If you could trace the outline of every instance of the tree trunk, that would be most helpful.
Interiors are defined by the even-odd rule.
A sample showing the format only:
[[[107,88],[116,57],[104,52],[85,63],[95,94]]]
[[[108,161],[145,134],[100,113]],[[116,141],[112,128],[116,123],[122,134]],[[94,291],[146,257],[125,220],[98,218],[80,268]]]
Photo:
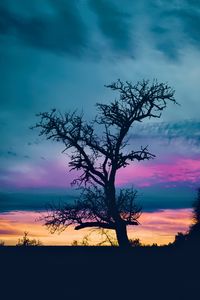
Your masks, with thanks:
[[[121,222],[116,226],[116,230],[117,242],[118,240],[119,247],[126,248],[130,247],[130,243],[128,238],[126,225],[122,222]]]
[[[114,182],[114,180],[113,178],[113,182],[109,183],[107,187],[106,185],[105,192],[105,193],[107,200],[108,209],[110,212],[114,221],[115,221],[115,227],[116,235],[119,246],[120,247],[126,248],[130,247],[130,243],[128,238],[126,225],[120,216],[116,205],[116,194]]]

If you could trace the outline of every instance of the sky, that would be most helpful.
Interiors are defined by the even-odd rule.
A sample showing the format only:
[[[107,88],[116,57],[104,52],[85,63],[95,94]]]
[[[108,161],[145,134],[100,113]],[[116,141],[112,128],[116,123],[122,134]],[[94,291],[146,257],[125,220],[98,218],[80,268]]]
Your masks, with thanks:
[[[33,238],[40,241],[45,245],[70,245],[76,240],[80,245],[84,238],[87,237],[90,244],[94,245],[105,240],[105,236],[101,236],[101,230],[87,229],[77,231],[71,226],[66,230],[60,234],[50,234],[42,224],[43,223],[34,221],[42,216],[40,213],[31,211],[27,212],[23,211],[18,212],[14,211],[14,212],[5,213],[0,215],[0,220],[1,224],[0,229],[0,236],[6,245],[16,245],[19,239],[24,235],[24,231],[29,232],[29,239]],[[186,232],[191,220],[191,210],[187,209],[179,209],[177,210],[167,209],[162,211],[146,212],[142,214],[140,219],[141,225],[139,226],[129,226],[128,233],[130,239],[134,239],[139,238],[142,243],[149,245],[155,243],[159,245],[167,244],[174,241],[175,234],[179,231]],[[114,241],[116,237],[114,232],[110,230],[109,234],[112,240]]]
[[[19,210],[37,210],[42,208],[48,199],[62,197],[66,193],[70,199],[74,197],[70,184],[74,176],[69,170],[67,157],[61,153],[63,149],[62,145],[45,141],[45,139],[38,136],[38,132],[29,128],[37,122],[36,113],[56,108],[61,111],[84,110],[86,120],[95,115],[95,102],[107,103],[118,96],[103,86],[118,79],[130,81],[134,83],[140,80],[157,78],[159,82],[166,82],[175,89],[175,98],[180,105],[169,105],[159,120],[153,120],[134,125],[130,133],[130,147],[137,147],[149,145],[149,150],[157,156],[154,160],[131,165],[120,172],[117,178],[117,187],[132,185],[140,191],[140,197],[145,210],[170,208],[184,209],[190,207],[200,180],[200,121],[199,117],[200,103],[199,99],[200,91],[199,79],[200,75],[200,3],[196,0],[172,0],[167,2],[163,0],[80,0],[75,1],[63,0],[31,0],[0,0],[0,131],[1,135],[0,152],[0,212]]]

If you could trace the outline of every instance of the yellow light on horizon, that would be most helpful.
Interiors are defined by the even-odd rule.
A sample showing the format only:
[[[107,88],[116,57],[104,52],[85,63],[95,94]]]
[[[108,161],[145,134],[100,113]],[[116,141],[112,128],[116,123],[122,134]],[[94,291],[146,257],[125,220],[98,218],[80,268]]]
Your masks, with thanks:
[[[25,231],[29,232],[29,238],[39,239],[43,245],[71,245],[74,240],[81,242],[85,236],[89,234],[90,243],[97,244],[101,239],[101,237],[98,230],[96,231],[89,229],[85,229],[78,231],[74,230],[73,226],[70,226],[64,231],[59,234],[58,233],[52,234],[43,226],[41,222],[36,222],[36,219],[38,219],[39,213],[35,212],[27,212],[17,211],[13,212],[0,214],[0,240],[4,240],[6,245],[16,245],[18,239],[22,237]],[[177,232],[186,232],[191,222],[191,209],[178,209],[176,210],[170,209],[152,212],[145,212],[141,215],[140,220],[141,225],[137,226],[132,226],[128,228],[128,234],[130,239],[134,239],[139,238],[142,243],[152,245],[150,244],[156,243],[159,245],[167,244],[173,241]],[[112,236],[115,236],[114,231],[112,231]]]

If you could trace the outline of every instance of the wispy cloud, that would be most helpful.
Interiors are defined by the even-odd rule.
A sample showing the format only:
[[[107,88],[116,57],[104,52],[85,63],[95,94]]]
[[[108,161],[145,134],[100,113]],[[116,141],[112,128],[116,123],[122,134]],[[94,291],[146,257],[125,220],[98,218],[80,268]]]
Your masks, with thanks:
[[[140,135],[138,135],[138,137],[144,135],[145,137],[149,136],[154,137],[161,137],[161,138],[165,137],[171,139],[171,138],[184,137],[188,139],[192,136],[192,137],[196,138],[200,137],[200,121],[196,120],[183,120],[185,121],[173,122],[164,122],[148,123],[148,125],[139,125],[140,127]]]
[[[46,188],[62,188],[69,187],[72,180],[72,178],[69,174],[69,171],[65,164],[64,166],[62,161],[58,161],[50,162],[41,159],[39,163],[35,164],[31,162],[26,160],[25,162],[20,162],[14,165],[10,165],[9,167],[3,168],[0,169],[0,187],[4,187],[27,188],[41,187]]]
[[[7,154],[13,156],[17,156],[17,153],[13,151],[9,150],[8,152],[7,150]]]
[[[152,161],[142,165],[138,164],[128,166],[126,169],[121,169],[117,177],[117,182],[119,185],[130,184],[132,183],[138,186],[147,186],[163,184],[164,187],[171,186],[178,186],[181,184],[187,186],[192,186],[196,187],[199,185],[200,177],[200,157],[196,158],[190,158],[168,157],[168,161],[163,162],[161,161]]]
[[[152,123],[141,125],[135,125],[133,132],[130,137],[130,141],[139,140],[145,140],[149,141],[156,140],[160,143],[165,143],[171,144],[175,143],[177,146],[179,143],[179,148],[182,147],[187,152],[189,156],[195,153],[200,153],[200,121],[196,120],[183,120],[185,121],[173,122],[168,122]]]

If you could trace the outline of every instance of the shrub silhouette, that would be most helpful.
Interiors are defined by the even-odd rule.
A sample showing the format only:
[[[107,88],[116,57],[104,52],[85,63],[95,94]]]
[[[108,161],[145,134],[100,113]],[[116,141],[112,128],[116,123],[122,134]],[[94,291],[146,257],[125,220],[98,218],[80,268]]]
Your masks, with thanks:
[[[29,233],[25,231],[24,234],[24,236],[23,237],[18,239],[18,244],[17,242],[16,246],[20,246],[24,247],[29,246],[42,246],[42,245],[41,241],[34,239],[32,239],[28,238],[28,235]]]
[[[0,247],[5,246],[5,242],[2,240],[0,240]]]
[[[130,243],[132,247],[141,247],[142,245],[141,241],[139,240],[141,239],[132,239],[134,240],[130,240]]]
[[[175,237],[174,243],[172,243],[176,246],[183,246],[187,240],[188,235],[187,233],[185,234],[181,232],[178,232]]]

